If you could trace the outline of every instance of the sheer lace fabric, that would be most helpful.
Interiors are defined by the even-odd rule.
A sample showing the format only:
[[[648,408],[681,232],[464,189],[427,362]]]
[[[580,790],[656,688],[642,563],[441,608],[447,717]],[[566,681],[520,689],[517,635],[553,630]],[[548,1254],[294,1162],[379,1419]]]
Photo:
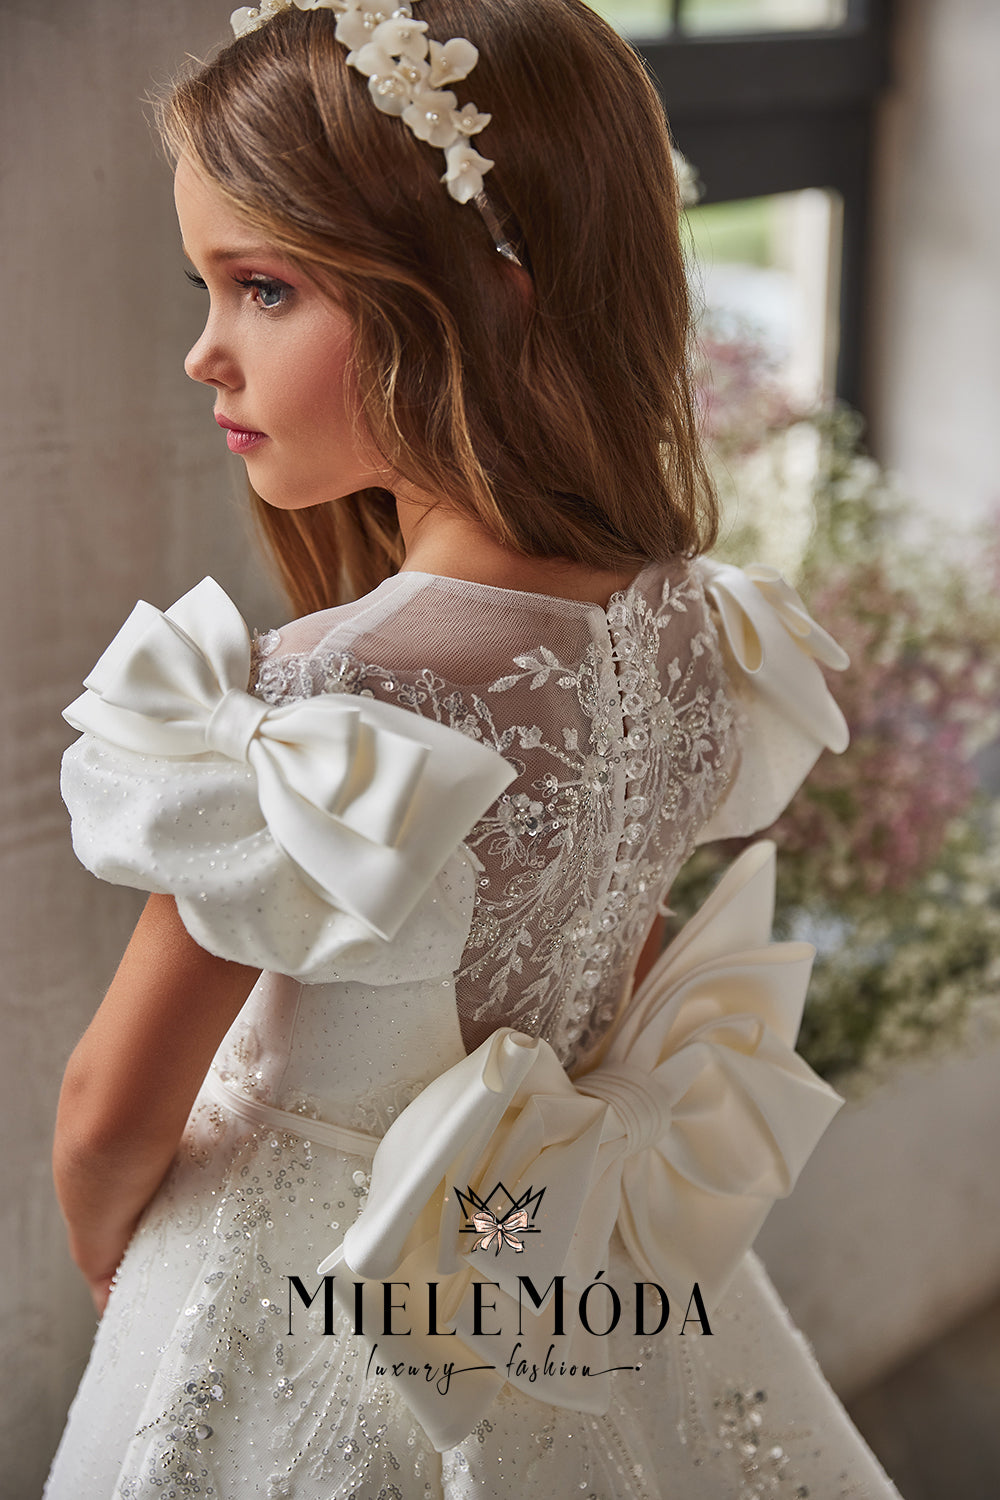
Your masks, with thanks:
[[[610,600],[608,608],[415,573],[399,574],[361,603],[297,621],[289,630],[258,639],[254,692],[275,705],[330,691],[369,695],[407,707],[491,745],[516,766],[517,778],[465,840],[481,863],[471,930],[456,981],[463,1040],[469,1051],[504,1024],[545,1038],[570,1067],[598,1041],[617,1011],[657,908],[726,786],[734,756],[734,726],[716,639],[696,570],[655,565]]]

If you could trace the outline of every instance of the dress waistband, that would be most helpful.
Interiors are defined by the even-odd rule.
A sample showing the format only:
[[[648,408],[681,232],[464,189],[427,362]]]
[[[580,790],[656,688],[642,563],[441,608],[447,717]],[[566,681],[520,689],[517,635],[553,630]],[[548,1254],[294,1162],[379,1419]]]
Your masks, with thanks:
[[[250,1098],[210,1069],[203,1084],[202,1093],[210,1096],[217,1103],[249,1123],[266,1128],[289,1132],[308,1141],[328,1146],[347,1154],[371,1159],[380,1143],[379,1137],[325,1121],[314,1119],[264,1104]]]

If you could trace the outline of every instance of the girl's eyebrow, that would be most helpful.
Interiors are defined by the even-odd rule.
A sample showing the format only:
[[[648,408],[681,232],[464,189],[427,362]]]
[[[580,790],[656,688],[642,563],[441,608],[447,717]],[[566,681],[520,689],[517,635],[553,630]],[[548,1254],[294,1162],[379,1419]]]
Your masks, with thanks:
[[[221,248],[208,251],[205,259],[210,263],[237,260],[267,259],[278,260],[285,259],[272,246],[250,246],[227,249]],[[185,246],[182,245],[182,252],[185,258],[193,265],[195,264]]]

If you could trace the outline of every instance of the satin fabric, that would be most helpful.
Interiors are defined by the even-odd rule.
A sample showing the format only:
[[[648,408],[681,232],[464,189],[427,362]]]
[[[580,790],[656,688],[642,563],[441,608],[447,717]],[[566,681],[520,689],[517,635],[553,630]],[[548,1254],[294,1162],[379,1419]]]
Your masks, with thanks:
[[[777,819],[824,749],[839,753],[848,747],[848,726],[826,683],[822,669],[843,671],[850,659],[828,633],[813,620],[798,594],[774,567],[756,563],[744,569],[703,559],[699,565],[706,593],[715,607],[721,645],[745,722],[741,763],[728,795],[698,835],[698,843],[746,835],[768,827]]]

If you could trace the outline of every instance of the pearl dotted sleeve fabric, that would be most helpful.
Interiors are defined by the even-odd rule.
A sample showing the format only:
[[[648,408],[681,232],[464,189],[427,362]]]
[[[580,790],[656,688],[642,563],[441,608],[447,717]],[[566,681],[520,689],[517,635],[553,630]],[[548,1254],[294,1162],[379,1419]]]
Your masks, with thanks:
[[[228,760],[171,761],[118,749],[87,733],[65,752],[62,779],[63,795],[73,813],[74,846],[83,863],[103,880],[176,896],[187,928],[204,948],[222,957],[318,983],[337,978],[420,977],[419,953],[434,950],[433,972],[449,971],[458,964],[467,935],[476,873],[467,852],[457,849],[392,941],[378,937],[364,921],[331,906],[307,885],[262,824],[250,769]]]

